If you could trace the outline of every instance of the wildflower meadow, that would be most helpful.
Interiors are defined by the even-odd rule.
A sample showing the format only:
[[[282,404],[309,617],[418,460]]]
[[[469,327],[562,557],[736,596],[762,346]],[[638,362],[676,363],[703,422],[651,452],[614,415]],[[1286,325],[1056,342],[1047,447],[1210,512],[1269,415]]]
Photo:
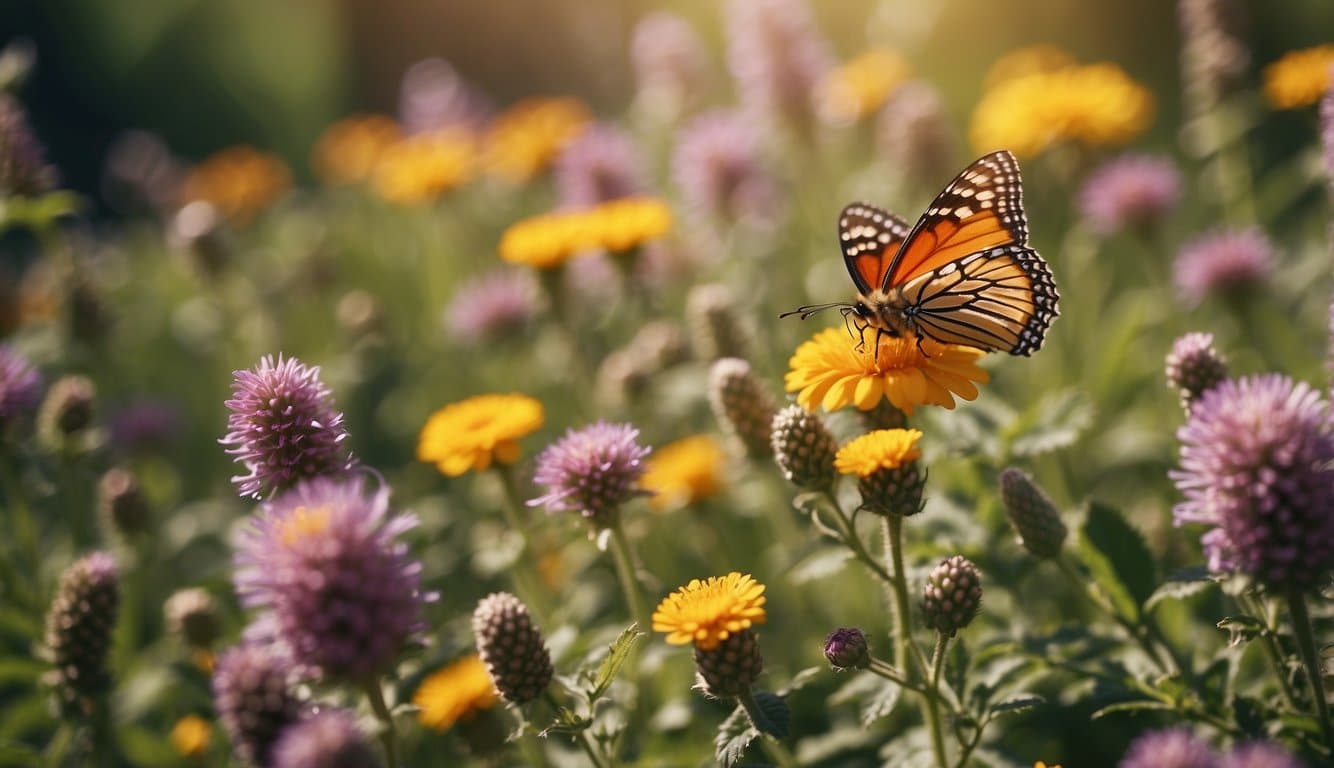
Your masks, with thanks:
[[[281,4],[225,46],[191,51],[175,37],[262,11],[231,0],[157,16],[109,3],[51,1],[13,14],[33,28],[0,46],[0,766],[319,768],[539,767],[1308,768],[1334,765],[1334,387],[1334,17],[1324,3],[1190,0],[1089,9],[1090,27],[1033,35],[997,22],[992,48],[970,48],[995,17],[976,2],[729,0],[719,3],[472,3],[474,30],[522,29],[512,46],[486,47],[388,2],[383,28],[363,29],[369,4]],[[398,45],[440,34],[442,51],[391,70],[391,83],[302,133],[288,106],[322,94],[309,67],[330,29],[298,20],[342,13],[358,56],[338,71],[373,82]],[[189,85],[190,60],[247,74],[214,89]],[[588,40],[540,61],[520,46],[544,37]],[[89,60],[140,51],[122,67],[70,69],[69,49]],[[279,36],[291,65],[241,66]],[[153,85],[122,101],[91,86],[119,78]],[[1128,41],[1157,23],[1162,48],[1140,57]],[[112,113],[141,127],[112,133],[89,115]],[[284,99],[253,99],[259,77],[284,86]],[[152,126],[164,109],[184,115],[190,130]],[[610,51],[611,67],[578,64],[582,50]],[[954,33],[971,40],[957,56],[939,52]],[[74,108],[69,73],[89,84]]]

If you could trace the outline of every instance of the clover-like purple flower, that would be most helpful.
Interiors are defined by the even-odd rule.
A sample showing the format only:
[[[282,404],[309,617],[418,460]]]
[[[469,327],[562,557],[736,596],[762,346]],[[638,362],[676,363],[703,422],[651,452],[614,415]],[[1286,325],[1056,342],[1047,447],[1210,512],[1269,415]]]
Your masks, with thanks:
[[[586,208],[605,202],[642,193],[646,188],[644,163],[638,148],[627,133],[610,125],[603,124],[592,127],[566,145],[556,159],[553,172],[561,203],[570,208]]]
[[[636,487],[645,470],[643,460],[651,450],[637,444],[638,430],[629,424],[614,424],[600,421],[579,430],[570,430],[560,439],[550,445],[538,456],[534,482],[546,488],[547,494],[527,502],[532,506],[546,506],[549,510],[577,512],[589,520],[594,527],[601,529],[613,524],[620,505],[640,493]]]
[[[1220,768],[1303,768],[1303,762],[1277,743],[1262,741],[1254,741],[1238,745],[1229,753],[1223,756],[1219,764]]]
[[[810,7],[804,0],[729,0],[724,11],[727,35],[727,60],[743,104],[756,114],[799,122],[814,114],[814,89],[833,62],[827,42],[820,34]]]
[[[1334,560],[1334,436],[1327,417],[1327,407],[1317,390],[1277,373],[1225,381],[1202,393],[1192,406],[1189,419],[1177,432],[1181,445],[1180,469],[1170,475],[1186,499],[1174,508],[1175,523],[1202,523],[1213,527],[1202,538],[1211,570],[1243,572],[1266,586],[1284,590],[1304,590],[1322,582]]]
[[[708,56],[705,46],[688,22],[675,13],[664,10],[655,10],[643,16],[636,25],[632,33],[629,54],[635,72],[639,98],[665,100],[676,106],[699,96],[708,84]]]
[[[387,487],[368,493],[360,477],[337,479],[322,477],[301,482],[293,489],[265,505],[241,537],[235,558],[235,587],[243,604],[269,613],[276,637],[297,665],[308,667],[318,677],[364,681],[391,668],[398,655],[426,628],[422,616],[422,604],[435,596],[421,593],[421,565],[412,559],[400,536],[418,524],[414,515],[391,512]]]
[[[355,714],[344,709],[326,709],[284,729],[272,749],[272,768],[376,768],[383,765],[378,753],[358,726]]]
[[[42,383],[41,376],[28,360],[8,345],[2,345],[0,349],[0,427],[6,426],[34,412],[42,398]]]
[[[1219,768],[1218,757],[1209,744],[1184,728],[1170,728],[1145,733],[1136,738],[1118,764],[1118,768]]]
[[[285,659],[267,646],[244,644],[230,649],[219,656],[212,679],[214,703],[219,719],[229,736],[236,757],[245,766],[269,766],[272,748],[284,729],[300,717],[301,704],[292,690],[290,672]]]
[[[1093,172],[1084,183],[1079,196],[1079,206],[1083,215],[1095,230],[1103,234],[1112,234],[1130,229],[1143,229],[1161,220],[1175,208],[1181,197],[1181,174],[1170,158],[1129,152],[1106,163]]]
[[[279,356],[276,360],[266,355],[254,369],[234,372],[233,398],[224,403],[231,412],[228,421],[228,433],[219,442],[248,472],[232,478],[242,496],[262,498],[287,489],[303,478],[346,474],[356,463],[345,444],[348,436],[343,423],[343,414],[335,409],[331,391],[319,378],[319,367],[305,365],[295,358]]]
[[[1267,237],[1257,229],[1237,231],[1219,231],[1199,237],[1184,246],[1177,256],[1174,267],[1174,278],[1179,294],[1188,301],[1197,303],[1210,296],[1237,296],[1254,289],[1256,284],[1266,281],[1273,271],[1276,258],[1273,246]]]
[[[501,268],[471,279],[460,285],[445,310],[445,323],[447,331],[458,342],[468,344],[500,340],[521,331],[529,325],[541,304],[539,288],[530,271]]]
[[[673,178],[688,206],[701,214],[718,216],[726,220],[748,219],[769,220],[775,218],[773,209],[778,200],[778,188],[771,174],[764,166],[760,155],[761,139],[753,120],[748,120],[740,111],[714,110],[695,117],[681,130],[672,158]]]

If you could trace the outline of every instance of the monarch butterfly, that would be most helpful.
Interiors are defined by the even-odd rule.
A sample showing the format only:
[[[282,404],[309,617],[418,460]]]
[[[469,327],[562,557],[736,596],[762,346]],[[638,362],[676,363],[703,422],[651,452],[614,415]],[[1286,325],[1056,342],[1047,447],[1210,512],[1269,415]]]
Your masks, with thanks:
[[[913,227],[886,210],[861,202],[845,206],[838,220],[839,239],[846,265],[858,291],[857,302],[803,306],[782,316],[797,314],[805,319],[824,309],[837,308],[860,329],[862,346],[867,328],[875,328],[877,347],[881,335],[928,337],[938,342],[1026,356],[1039,349],[1052,319],[1058,314],[1058,294],[1048,264],[1027,245],[1027,229],[1018,164],[1010,151],[1000,150],[981,157],[962,171],[935,199]]]

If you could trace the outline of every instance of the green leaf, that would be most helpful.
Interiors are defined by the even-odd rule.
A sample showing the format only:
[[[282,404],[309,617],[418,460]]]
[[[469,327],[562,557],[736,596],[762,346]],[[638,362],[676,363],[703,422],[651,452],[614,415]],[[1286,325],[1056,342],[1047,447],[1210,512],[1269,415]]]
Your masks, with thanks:
[[[1152,554],[1138,532],[1126,522],[1122,515],[1113,508],[1094,501],[1090,506],[1079,536],[1079,553],[1098,586],[1108,595],[1117,611],[1129,620],[1139,620],[1140,608],[1154,592],[1156,581]]]
[[[32,747],[17,743],[2,743],[0,747],[0,765],[6,768],[13,767],[40,765],[42,761],[42,754]]]
[[[1120,712],[1156,711],[1172,710],[1173,706],[1169,703],[1153,700],[1132,700],[1109,705],[1093,712],[1090,719],[1098,719],[1108,715]]]
[[[755,708],[747,711],[756,729],[767,734],[779,739],[785,738],[788,733],[790,718],[790,710],[783,697],[773,693],[760,691],[753,694]]]
[[[1034,422],[1013,438],[1010,448],[1011,455],[1015,457],[1033,457],[1065,448],[1073,444],[1092,421],[1093,409],[1085,394],[1074,387],[1044,395],[1027,413],[1036,415]]]
[[[1218,622],[1217,627],[1230,633],[1228,647],[1232,648],[1248,642],[1262,635],[1265,630],[1265,623],[1258,618],[1243,614],[1243,615],[1228,616]]]
[[[995,704],[990,707],[990,712],[994,714],[1015,713],[1033,708],[1045,703],[1047,699],[1037,694],[1025,693]]]
[[[825,673],[828,668],[818,667],[808,667],[798,672],[792,677],[787,685],[777,691],[778,696],[785,698],[793,693],[802,689]]]
[[[1155,590],[1145,602],[1145,609],[1150,610],[1159,603],[1165,600],[1178,600],[1187,598],[1200,593],[1217,582],[1210,578],[1208,570],[1203,566],[1192,566],[1185,568],[1179,569],[1168,577],[1166,581]]]
[[[719,727],[715,740],[715,755],[718,762],[725,768],[732,768],[743,758],[746,748],[761,734],[752,724],[743,707],[738,706],[732,713]]]
[[[869,726],[876,721],[891,714],[901,698],[902,688],[899,684],[884,679],[876,694],[865,700],[861,710],[860,719],[863,726]]]
[[[599,666],[593,680],[593,685],[588,691],[588,697],[590,704],[600,698],[607,690],[632,652],[635,644],[646,633],[639,631],[637,623],[624,630],[608,648],[608,653]]]
[[[36,659],[15,657],[15,658],[0,659],[0,685],[25,684],[35,686],[38,680],[51,666],[48,662]]]
[[[539,733],[543,737],[558,734],[573,736],[588,729],[592,724],[592,720],[580,716],[567,707],[562,706],[557,709],[556,718]]]

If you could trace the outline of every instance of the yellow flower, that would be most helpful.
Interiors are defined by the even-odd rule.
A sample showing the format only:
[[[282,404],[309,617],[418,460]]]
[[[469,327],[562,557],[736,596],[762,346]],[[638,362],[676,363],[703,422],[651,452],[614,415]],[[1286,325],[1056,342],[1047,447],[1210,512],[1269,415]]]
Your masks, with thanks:
[[[1049,766],[1044,762],[1039,760],[1034,763],[1034,768],[1062,768],[1059,764]]]
[[[402,204],[416,204],[433,201],[442,194],[471,180],[475,173],[477,153],[474,138],[462,129],[445,129],[438,131],[408,136],[385,148],[372,174],[376,192],[386,201]]]
[[[725,452],[717,440],[710,435],[695,435],[671,443],[656,450],[646,461],[646,469],[640,481],[641,488],[653,494],[649,503],[656,509],[667,509],[686,505],[717,494],[721,488],[720,467],[725,463]]]
[[[448,730],[457,722],[496,705],[498,699],[492,679],[485,665],[477,654],[470,654],[436,671],[423,681],[413,696],[412,703],[419,708],[418,719],[423,726],[441,732]]]
[[[872,114],[884,104],[894,90],[908,78],[909,70],[905,59],[894,51],[883,48],[873,48],[860,56],[829,72],[819,85],[819,101],[821,110],[826,117],[837,122],[854,122]]]
[[[368,179],[385,149],[401,139],[401,130],[393,119],[382,115],[357,115],[339,121],[328,127],[318,139],[311,153],[311,163],[314,173],[326,184],[336,185],[361,182]]]
[[[653,630],[668,633],[667,642],[680,645],[690,643],[703,650],[713,650],[732,634],[766,622],[764,587],[748,574],[732,572],[722,577],[712,577],[705,581],[695,579],[663,599],[652,616]]]
[[[1280,109],[1290,109],[1304,107],[1315,103],[1331,85],[1331,69],[1334,65],[1334,44],[1327,44],[1287,53],[1279,60],[1265,67],[1263,74],[1265,95],[1274,107]]]
[[[560,266],[576,255],[601,250],[616,253],[626,252],[664,235],[670,228],[672,221],[670,210],[662,201],[651,198],[627,198],[607,202],[589,210],[549,213],[524,219],[509,227],[502,235],[498,250],[502,260],[541,269],[549,269]]]
[[[210,743],[212,734],[212,725],[201,717],[194,715],[189,715],[177,721],[170,733],[169,739],[178,754],[185,757],[196,757],[203,754],[207,749]]]
[[[187,201],[202,200],[211,203],[223,214],[234,221],[243,223],[279,198],[291,186],[291,175],[285,163],[277,155],[261,152],[249,146],[235,146],[220,151],[206,159],[194,168],[186,179],[184,193]]]
[[[486,139],[485,162],[488,169],[506,180],[515,183],[526,182],[548,167],[562,148],[570,141],[578,137],[593,121],[593,115],[581,101],[567,99],[531,99],[519,102],[495,119],[489,128]]]
[[[1099,63],[1025,75],[1004,80],[984,94],[972,116],[970,133],[973,144],[980,152],[1004,147],[1021,157],[1034,156],[1060,141],[1076,141],[1091,146],[1123,145],[1148,128],[1153,114],[1152,94],[1113,63]]]
[[[987,90],[994,88],[1003,82],[1034,74],[1049,73],[1077,66],[1077,60],[1068,52],[1056,45],[1043,43],[1024,47],[1010,52],[997,59],[989,69],[984,79],[984,85]]]
[[[613,253],[624,253],[666,234],[671,227],[672,219],[670,209],[660,200],[652,198],[626,198],[603,203],[590,212],[593,222],[589,229],[594,240],[593,247]]]
[[[789,363],[790,370],[785,377],[785,390],[798,393],[798,403],[810,411],[821,405],[830,412],[854,403],[861,410],[870,410],[883,398],[909,416],[916,406],[925,404],[953,408],[955,395],[970,401],[978,395],[977,383],[987,383],[990,375],[975,364],[985,353],[971,347],[941,344],[924,337],[919,345],[914,337],[882,338],[876,354],[870,352],[873,330],[868,332],[865,348],[859,351],[856,342],[842,329],[830,328],[821,331],[797,348]]]
[[[881,469],[895,469],[920,458],[921,452],[916,443],[924,433],[915,429],[896,429],[870,431],[840,447],[835,458],[835,467],[842,474],[853,474],[865,479]]]
[[[540,428],[544,421],[544,409],[539,401],[521,394],[489,394],[477,396],[446,406],[431,415],[420,433],[416,456],[420,461],[436,464],[438,469],[447,476],[459,476],[472,469],[485,470],[494,462],[513,463],[521,456],[518,440]]]

